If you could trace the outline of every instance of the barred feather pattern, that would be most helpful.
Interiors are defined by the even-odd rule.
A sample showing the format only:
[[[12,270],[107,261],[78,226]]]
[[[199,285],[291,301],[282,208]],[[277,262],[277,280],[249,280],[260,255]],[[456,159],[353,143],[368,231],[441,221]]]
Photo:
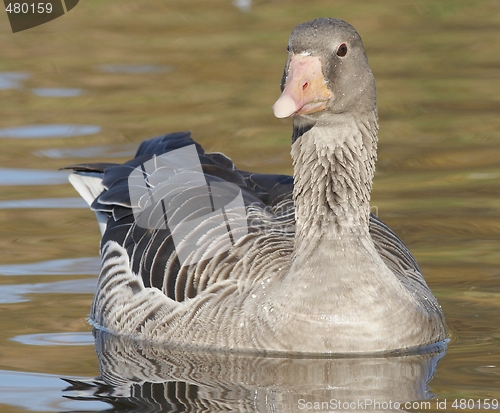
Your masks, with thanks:
[[[248,233],[239,239],[229,251],[213,255],[213,248],[217,249],[217,238],[206,237],[207,245],[196,253],[200,258],[195,264],[180,266],[171,235],[167,230],[149,230],[138,227],[133,214],[124,212],[130,200],[117,199],[113,205],[114,183],[107,185],[107,189],[94,203],[93,208],[101,213],[107,211],[110,217],[102,243],[102,267],[90,316],[91,323],[97,328],[128,336],[159,342],[168,342],[194,346],[236,349],[240,350],[326,352],[337,346],[328,339],[320,343],[304,342],[296,325],[296,314],[287,312],[285,304],[275,297],[285,291],[285,301],[296,300],[296,305],[307,305],[307,296],[302,293],[296,297],[289,279],[293,260],[297,254],[306,256],[316,249],[325,225],[312,214],[312,222],[320,226],[309,228],[309,241],[301,252],[298,237],[303,237],[305,232],[296,231],[296,204],[292,198],[293,185],[282,186],[278,196],[271,196],[271,191],[253,186],[252,179],[263,181],[263,176],[239,171],[226,159],[226,166],[241,175],[248,223]],[[399,282],[400,287],[413,297],[425,297],[425,304],[436,318],[441,315],[440,308],[426,284],[415,261],[404,244],[383,222],[371,214],[369,221],[369,235],[374,247],[387,267]],[[283,177],[267,176],[267,183],[274,187]],[[162,142],[171,139],[168,135],[157,139],[157,152],[163,150]],[[322,287],[312,283],[312,294],[318,294]],[[184,145],[192,142],[188,134],[181,139]],[[300,179],[324,179],[305,174]],[[365,186],[362,190],[366,196],[371,188]],[[336,222],[338,232],[342,230],[342,222]],[[311,195],[309,207],[314,207],[314,200]],[[84,174],[82,166],[73,168]],[[296,190],[311,190],[303,185]],[[324,197],[324,192],[316,192],[317,197]],[[119,217],[113,209],[121,209]],[[292,339],[295,330],[299,337]],[[322,199],[327,203],[330,195]],[[341,203],[337,195],[336,205]]]

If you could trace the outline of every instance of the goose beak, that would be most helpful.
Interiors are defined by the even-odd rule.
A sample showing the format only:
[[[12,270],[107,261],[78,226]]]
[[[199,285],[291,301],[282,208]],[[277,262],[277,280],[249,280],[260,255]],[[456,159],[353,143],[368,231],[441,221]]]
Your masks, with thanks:
[[[328,88],[322,72],[321,62],[319,57],[300,55],[293,55],[290,61],[285,87],[280,97],[273,106],[274,115],[278,118],[285,118],[293,115],[314,113],[325,109],[329,100],[332,96],[331,92]]]

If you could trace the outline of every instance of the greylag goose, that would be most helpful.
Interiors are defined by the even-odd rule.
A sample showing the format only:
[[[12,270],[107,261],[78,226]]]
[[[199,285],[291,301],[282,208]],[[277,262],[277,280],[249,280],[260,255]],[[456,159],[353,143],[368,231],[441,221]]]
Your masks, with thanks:
[[[122,164],[87,164],[72,166],[71,182],[96,213],[103,233],[101,245],[102,265],[89,320],[95,328],[142,340],[233,351],[324,353],[363,353],[409,351],[448,339],[443,313],[407,247],[382,221],[370,214],[370,195],[375,167],[378,129],[375,84],[359,34],[345,21],[323,17],[297,26],[290,34],[288,56],[281,83],[282,93],[273,108],[277,118],[293,117],[292,150],[294,177],[253,173],[238,170],[229,158],[219,153],[208,153],[186,133],[174,133],[142,142],[134,159]]]

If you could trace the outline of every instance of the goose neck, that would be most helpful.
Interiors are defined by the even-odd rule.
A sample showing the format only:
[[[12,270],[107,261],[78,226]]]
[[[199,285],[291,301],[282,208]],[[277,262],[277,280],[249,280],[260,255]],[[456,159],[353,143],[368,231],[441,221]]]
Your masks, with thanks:
[[[368,228],[370,208],[370,195],[375,168],[378,125],[375,112],[361,120],[345,114],[329,116],[328,122],[318,122],[292,144],[292,155],[294,166],[294,200],[296,208],[296,245],[330,235],[368,235]]]

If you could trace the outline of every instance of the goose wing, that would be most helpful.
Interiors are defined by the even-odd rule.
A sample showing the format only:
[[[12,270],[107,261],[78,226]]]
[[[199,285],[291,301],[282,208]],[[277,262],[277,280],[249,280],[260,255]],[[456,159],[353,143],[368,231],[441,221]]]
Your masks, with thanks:
[[[105,221],[101,247],[114,240],[125,248],[129,256],[131,270],[143,279],[144,286],[157,288],[176,301],[192,298],[219,279],[228,278],[232,268],[242,257],[245,250],[217,253],[220,243],[215,242],[225,232],[231,233],[233,243],[237,235],[251,237],[263,229],[293,221],[293,203],[292,198],[293,178],[286,175],[258,174],[238,170],[227,156],[220,153],[206,153],[202,147],[192,139],[189,131],[165,135],[142,142],[134,158],[123,164],[99,163],[73,165],[66,168],[73,170],[77,178],[84,181],[81,186],[100,177],[102,191],[96,195],[94,191],[86,191],[92,193],[91,209],[95,211],[100,223]],[[158,158],[164,155],[179,156],[179,150],[190,148],[195,151],[206,185],[187,181],[173,176],[172,184],[146,182],[139,190],[145,192],[146,187],[151,183],[151,196],[168,193],[171,202],[167,205],[160,203],[146,211],[147,226],[133,211],[149,195],[144,193],[136,199],[130,178],[142,168],[146,180],[162,169]],[[200,235],[198,240],[202,247],[196,259],[184,266],[179,253],[179,243],[169,225],[173,221],[180,223],[190,221],[199,223],[190,229]],[[213,195],[216,188],[223,204],[232,199],[239,190],[241,204],[246,210],[244,217],[245,222],[227,229],[228,212],[224,205],[216,205],[212,202],[206,202],[207,185]],[[146,171],[147,164],[156,161],[156,171]],[[207,279],[207,267],[214,268],[218,267],[218,272],[212,271],[211,279]],[[285,236],[290,240],[290,226]],[[209,232],[215,233],[213,237],[206,237]],[[166,219],[166,225],[162,224],[161,219]],[[279,237],[279,228],[276,232]]]

